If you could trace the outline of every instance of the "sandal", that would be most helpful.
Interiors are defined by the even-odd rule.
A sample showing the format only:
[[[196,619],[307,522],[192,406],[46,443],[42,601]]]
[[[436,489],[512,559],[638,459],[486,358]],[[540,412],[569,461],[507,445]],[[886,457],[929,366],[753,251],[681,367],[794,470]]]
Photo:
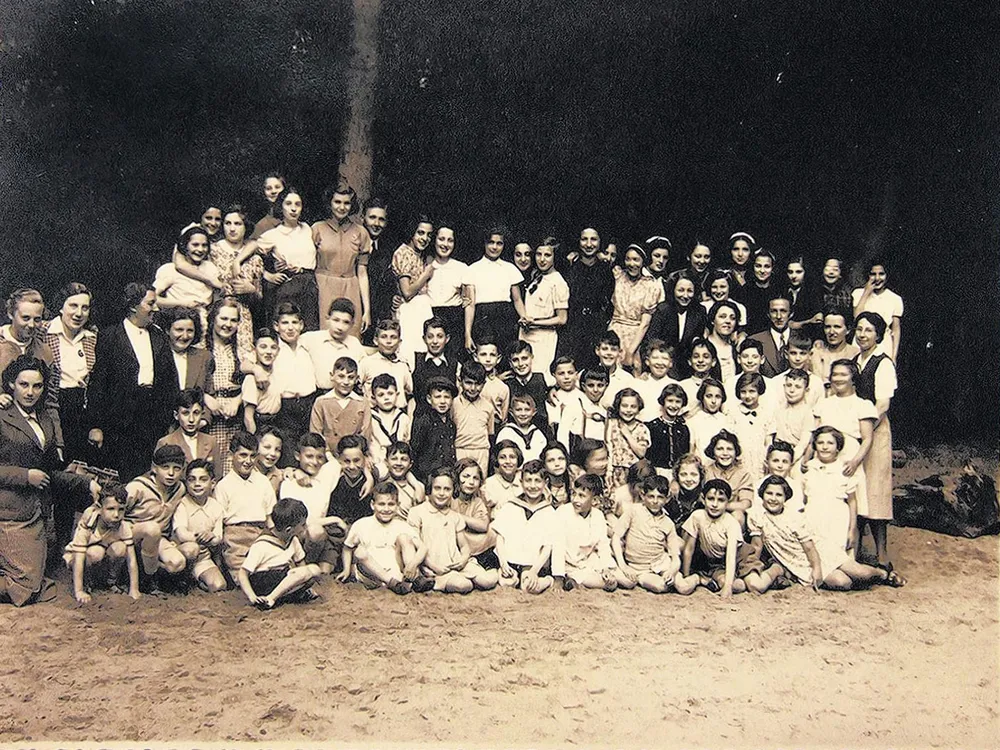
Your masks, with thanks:
[[[898,574],[893,568],[892,563],[887,563],[889,564],[876,566],[886,571],[887,577],[883,584],[895,588],[900,588],[906,585],[907,582],[905,578]]]
[[[717,593],[721,591],[721,587],[718,583],[714,578],[709,578],[708,582],[703,585],[709,591],[713,593]]]

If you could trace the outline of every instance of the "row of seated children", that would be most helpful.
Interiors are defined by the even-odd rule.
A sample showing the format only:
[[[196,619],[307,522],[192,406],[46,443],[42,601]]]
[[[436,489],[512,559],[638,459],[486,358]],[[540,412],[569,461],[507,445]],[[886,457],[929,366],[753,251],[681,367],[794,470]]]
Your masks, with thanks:
[[[180,447],[165,444],[154,452],[152,471],[121,488],[105,488],[99,504],[85,513],[67,553],[74,572],[75,595],[86,602],[85,567],[127,560],[130,594],[137,596],[140,577],[154,591],[158,569],[174,574],[189,573],[204,590],[219,591],[236,580],[252,602],[271,607],[282,594],[297,592],[308,599],[314,577],[340,569],[339,578],[386,585],[396,591],[418,590],[465,591],[504,583],[538,594],[552,585],[552,572],[572,586],[626,587],[637,584],[650,590],[690,593],[700,584],[728,595],[747,588],[761,592],[783,576],[746,552],[741,521],[749,506],[723,479],[708,479],[698,456],[684,455],[673,468],[674,490],[647,460],[638,462],[627,471],[630,483],[607,495],[601,475],[607,468],[607,448],[594,440],[582,440],[569,467],[565,450],[556,443],[546,449],[543,460],[524,461],[519,447],[510,440],[496,444],[497,473],[487,480],[474,457],[430,470],[426,503],[406,442],[389,446],[385,479],[371,492],[373,480],[366,469],[364,437],[352,435],[340,439],[335,460],[327,460],[324,438],[312,432],[301,437],[296,450],[297,469],[277,470],[281,435],[273,428],[261,437],[239,432],[229,445],[233,469],[215,485],[213,463],[200,458],[187,463]],[[848,556],[832,569],[823,566],[821,584],[839,588],[881,580],[897,585],[903,581],[895,573],[854,563],[856,516],[852,487],[840,481],[840,471],[808,473],[796,511],[805,528],[820,527],[822,560],[834,560],[831,549]],[[770,448],[768,462],[788,501],[796,494],[788,480],[794,450],[780,442]],[[257,591],[250,574],[296,562],[308,565],[284,585],[273,575],[266,580],[279,594]],[[814,437],[818,463],[834,464],[844,440],[834,429],[822,427]],[[304,511],[300,522],[276,525],[273,513],[278,496]],[[416,538],[405,544],[381,527],[394,517],[416,531]],[[291,555],[248,554],[261,543],[279,546]],[[816,583],[816,567],[810,559],[810,578],[803,577],[801,565],[789,571],[795,579]],[[756,528],[767,546],[767,525],[747,520],[752,539]],[[486,560],[494,547],[496,572],[473,559]],[[142,566],[136,570],[133,542],[139,547]],[[387,566],[389,545],[400,565]],[[729,441],[723,434],[715,442],[715,452]],[[763,482],[755,493],[762,499],[767,488]],[[774,503],[765,512],[779,515]],[[608,540],[615,564],[609,564]]]

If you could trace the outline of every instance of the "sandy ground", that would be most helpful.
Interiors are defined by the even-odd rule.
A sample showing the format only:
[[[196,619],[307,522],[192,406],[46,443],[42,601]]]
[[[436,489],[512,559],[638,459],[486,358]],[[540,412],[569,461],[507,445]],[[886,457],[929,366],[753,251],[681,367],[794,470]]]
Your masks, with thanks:
[[[725,602],[702,590],[689,599],[638,592],[551,592],[538,598],[512,590],[462,596],[431,595],[402,597],[324,581],[321,601],[261,613],[247,606],[236,592],[148,598],[134,605],[122,596],[99,595],[87,608],[73,603],[65,577],[57,601],[20,610],[0,609],[0,647],[8,660],[0,703],[0,744],[45,741],[240,741],[471,746],[891,746],[992,747],[998,738],[998,538],[964,540],[911,529],[890,529],[890,554],[911,582],[906,588],[820,595],[798,588]],[[926,467],[916,464],[903,473],[920,477]]]

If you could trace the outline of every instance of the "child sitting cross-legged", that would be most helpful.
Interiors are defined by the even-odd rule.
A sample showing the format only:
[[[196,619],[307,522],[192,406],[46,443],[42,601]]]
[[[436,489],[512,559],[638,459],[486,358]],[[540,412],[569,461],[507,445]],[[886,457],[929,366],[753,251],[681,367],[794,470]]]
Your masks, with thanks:
[[[106,583],[112,590],[116,589],[123,567],[127,567],[129,583],[129,594],[132,599],[140,599],[138,566],[133,540],[131,524],[124,520],[124,508],[128,493],[122,484],[110,483],[101,487],[97,503],[87,508],[81,516],[72,540],[65,549],[64,560],[73,573],[74,598],[81,604],[91,602],[89,588]]]
[[[682,526],[684,543],[681,572],[676,581],[677,592],[686,595],[693,593],[700,584],[725,598],[747,590],[743,578],[749,573],[762,571],[764,567],[750,546],[743,543],[742,529],[736,518],[725,509],[733,496],[730,487],[724,480],[715,479],[705,482],[702,491],[702,500],[704,507],[694,510]]]
[[[338,581],[347,582],[352,576],[368,588],[386,587],[398,594],[406,594],[413,590],[424,593],[434,587],[434,581],[420,574],[420,565],[426,554],[426,548],[420,539],[416,529],[398,516],[398,489],[392,482],[380,482],[374,486],[371,503],[372,515],[361,518],[352,524],[343,545],[342,558],[343,569],[337,576]]]
[[[500,584],[504,586],[520,586],[523,590],[533,594],[544,593],[553,583],[553,578],[549,574],[551,549],[555,512],[546,489],[546,469],[541,460],[527,461],[521,469],[521,493],[496,510],[492,526],[497,536],[495,551],[500,564]]]
[[[619,585],[630,588],[634,585],[615,564],[608,537],[608,526],[604,515],[594,504],[603,494],[603,481],[599,476],[585,474],[574,480],[570,503],[561,506],[555,511],[558,521],[553,539],[552,558],[552,573],[557,582],[561,580],[563,589],[568,591],[578,586],[585,588],[602,588],[607,591],[614,591]]]
[[[614,528],[611,540],[612,549],[617,564],[627,581],[619,584],[630,589],[636,585],[654,593],[665,593],[674,585],[680,566],[681,545],[673,522],[664,510],[668,497],[668,481],[663,477],[657,475],[647,478],[641,486],[641,503],[634,503],[625,507]]]
[[[423,573],[434,580],[434,590],[444,592],[467,593],[476,588],[486,591],[497,586],[499,574],[494,570],[486,570],[472,557],[468,539],[465,534],[466,523],[462,515],[452,509],[452,503],[459,494],[454,470],[446,467],[439,467],[431,472],[428,478],[427,501],[411,509],[407,521],[418,530],[427,551],[421,566]],[[474,459],[470,458],[473,467],[478,468]]]
[[[312,601],[319,597],[309,588],[319,580],[320,572],[318,566],[305,563],[305,554],[298,537],[306,520],[307,512],[305,506],[298,500],[284,498],[276,502],[271,512],[273,527],[261,533],[252,544],[238,572],[239,586],[251,604],[262,608],[271,609],[280,601]]]
[[[752,543],[757,551],[765,546],[775,562],[766,569],[746,575],[746,585],[753,593],[761,593],[781,583],[786,577],[812,587],[818,591],[820,587],[837,590],[848,590],[877,583],[895,587],[905,586],[905,580],[893,570],[862,564],[838,544],[826,543],[812,532],[804,515],[786,508],[786,504],[792,495],[792,488],[784,477],[771,475],[764,480],[758,492],[762,504],[752,508],[748,517],[748,526]]]
[[[202,589],[214,593],[227,589],[227,583],[216,561],[221,558],[223,539],[223,524],[224,508],[213,497],[214,479],[214,466],[208,459],[193,459],[185,468],[185,493],[177,507],[174,516],[173,538],[190,566],[191,575]]]

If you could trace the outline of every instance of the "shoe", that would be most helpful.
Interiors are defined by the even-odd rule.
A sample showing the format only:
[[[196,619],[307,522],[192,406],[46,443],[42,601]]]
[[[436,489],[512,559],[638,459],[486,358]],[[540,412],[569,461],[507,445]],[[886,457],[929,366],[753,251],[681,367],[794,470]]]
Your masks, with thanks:
[[[618,584],[616,580],[612,578],[604,582],[603,586],[603,590],[610,593],[616,591],[618,587]]]
[[[424,593],[433,589],[435,584],[433,579],[420,575],[415,578],[412,582],[412,590],[418,593]]]
[[[404,581],[397,581],[388,585],[389,589],[398,595],[405,595],[411,592],[411,585]]]
[[[714,578],[709,578],[707,583],[705,585],[706,589],[713,593],[717,593],[722,590],[720,586]]]
[[[562,587],[564,591],[570,591],[574,590],[577,586],[574,580],[570,577],[566,577],[563,581]]]
[[[888,564],[875,566],[882,569],[887,573],[887,577],[883,584],[894,588],[900,588],[906,585],[906,579],[894,571],[892,563],[886,563]]]
[[[289,601],[297,603],[308,603],[318,600],[322,597],[310,588],[308,588],[294,593],[286,599]]]
[[[789,588],[793,585],[793,582],[783,575],[779,575],[774,580],[770,588],[774,590],[781,590]]]
[[[164,594],[158,583],[158,576],[155,574],[148,574],[140,571],[139,589],[141,593],[152,596],[163,596]]]

